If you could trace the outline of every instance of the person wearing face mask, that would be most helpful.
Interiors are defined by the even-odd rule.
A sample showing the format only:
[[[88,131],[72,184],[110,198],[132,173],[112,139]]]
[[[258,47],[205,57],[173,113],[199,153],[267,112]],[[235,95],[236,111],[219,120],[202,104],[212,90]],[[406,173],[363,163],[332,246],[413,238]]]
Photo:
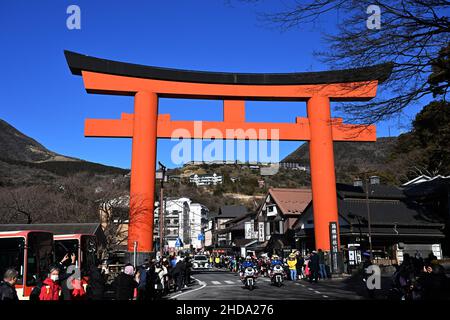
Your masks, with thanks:
[[[39,300],[58,300],[60,299],[60,295],[61,287],[59,284],[59,268],[56,266],[52,266],[51,268],[50,266],[50,271],[48,277],[43,281],[41,291],[39,296]]]
[[[3,280],[0,284],[0,301],[19,301],[15,287],[16,282],[17,280],[18,272],[14,269],[8,269],[4,274]]]

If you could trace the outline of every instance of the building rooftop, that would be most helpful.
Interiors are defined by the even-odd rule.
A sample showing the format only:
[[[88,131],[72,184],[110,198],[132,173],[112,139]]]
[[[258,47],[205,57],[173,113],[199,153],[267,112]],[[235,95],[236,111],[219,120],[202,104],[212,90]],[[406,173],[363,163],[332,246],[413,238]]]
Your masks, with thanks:
[[[222,218],[236,218],[244,215],[247,214],[247,210],[245,206],[239,205],[228,205],[220,207],[217,217]]]
[[[312,194],[311,189],[299,189],[277,188],[269,188],[269,193],[273,200],[277,205],[280,209],[284,215],[300,215],[306,208],[312,199]]]
[[[371,225],[383,228],[397,226],[401,227],[430,228],[442,229],[444,226],[443,218],[428,208],[419,204],[406,196],[401,189],[382,185],[373,185],[375,192],[368,198],[371,221]],[[349,185],[338,184],[338,202],[339,222],[342,227],[353,225],[367,225],[368,221],[367,204],[363,188]],[[294,228],[299,229],[303,223],[309,223],[313,221],[314,210],[313,206],[309,206],[306,212],[296,223]]]
[[[406,197],[404,194],[402,189],[397,187],[379,184],[369,184],[369,198],[384,199],[405,199]],[[365,184],[363,187],[350,185],[337,183],[336,185],[338,196],[341,198],[366,198],[366,191]]]
[[[373,199],[369,199],[369,206],[371,218],[371,223],[375,225],[389,225],[418,226],[436,226],[443,225],[443,221],[438,216],[434,215],[430,211],[426,211],[425,208],[414,203],[408,203],[400,200],[384,201]],[[353,223],[358,223],[358,219],[352,216],[358,216],[363,223],[368,220],[367,207],[366,200],[354,199],[339,200],[339,213]]]
[[[445,176],[439,175],[432,177],[425,175],[421,175],[403,184],[404,187],[413,185],[418,184],[420,184],[424,182],[431,181],[438,179],[438,180],[442,179],[446,180],[444,179],[450,180],[450,176]]]
[[[411,197],[431,197],[437,194],[450,193],[450,177],[437,177],[424,182],[409,185],[404,188],[404,194]]]

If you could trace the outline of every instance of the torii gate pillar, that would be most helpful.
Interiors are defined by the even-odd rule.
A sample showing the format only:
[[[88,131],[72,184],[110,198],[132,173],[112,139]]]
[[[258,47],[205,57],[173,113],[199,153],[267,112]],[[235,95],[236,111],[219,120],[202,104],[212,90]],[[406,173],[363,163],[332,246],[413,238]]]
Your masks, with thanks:
[[[329,98],[321,96],[313,96],[307,102],[307,111],[311,135],[309,143],[310,151],[310,162],[312,193],[314,212],[315,244],[317,249],[329,250],[330,245],[329,238],[329,221],[338,222],[338,213],[336,193],[336,185],[333,146],[332,123]]]
[[[134,113],[131,168],[130,195],[130,211],[128,237],[134,241],[128,241],[128,251],[132,253],[136,245],[137,252],[150,252],[153,246],[153,212],[155,185],[155,170],[156,156],[157,134],[157,121],[158,99],[156,94],[143,91],[135,93],[134,102]]]

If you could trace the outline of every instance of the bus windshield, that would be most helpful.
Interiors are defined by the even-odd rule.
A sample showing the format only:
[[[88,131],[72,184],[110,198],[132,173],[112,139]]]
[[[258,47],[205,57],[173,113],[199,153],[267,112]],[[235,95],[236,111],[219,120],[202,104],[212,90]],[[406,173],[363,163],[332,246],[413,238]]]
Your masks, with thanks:
[[[55,243],[55,249],[56,261],[60,262],[64,257],[67,254],[70,259],[71,254],[74,253],[78,259],[78,240],[76,239],[67,239],[65,240],[56,240]]]
[[[17,284],[23,284],[24,260],[24,253],[25,239],[22,237],[18,237],[14,238],[0,238],[0,274],[3,279],[3,275],[8,268],[13,268],[19,272]]]
[[[68,254],[69,258],[72,253],[75,253],[77,262],[79,266],[83,272],[87,272],[93,264],[94,266],[96,262],[97,245],[96,238],[97,237],[88,235],[82,235],[80,240],[76,239],[55,240],[56,253],[56,257],[57,261],[61,261],[66,254]],[[78,257],[78,249],[81,248],[81,257]]]

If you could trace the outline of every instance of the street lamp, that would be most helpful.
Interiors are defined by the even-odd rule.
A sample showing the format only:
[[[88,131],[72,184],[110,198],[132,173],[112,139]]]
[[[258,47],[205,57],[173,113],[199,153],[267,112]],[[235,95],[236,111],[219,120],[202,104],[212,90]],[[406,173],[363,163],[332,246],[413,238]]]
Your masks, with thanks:
[[[159,228],[160,255],[160,259],[162,259],[163,255],[164,241],[164,236],[163,232],[164,226],[164,219],[163,215],[164,209],[163,201],[164,187],[164,182],[166,170],[166,168],[159,160],[159,165],[162,170],[161,182],[160,195],[160,199]]]
[[[369,185],[369,175],[377,173],[373,171],[368,171],[360,173],[364,176],[365,183],[365,187],[366,205],[367,214],[368,228],[368,230],[369,248],[370,256],[371,261],[373,258],[372,238],[371,225],[371,217],[369,201],[369,190],[371,183]],[[375,178],[375,176],[372,177]]]

